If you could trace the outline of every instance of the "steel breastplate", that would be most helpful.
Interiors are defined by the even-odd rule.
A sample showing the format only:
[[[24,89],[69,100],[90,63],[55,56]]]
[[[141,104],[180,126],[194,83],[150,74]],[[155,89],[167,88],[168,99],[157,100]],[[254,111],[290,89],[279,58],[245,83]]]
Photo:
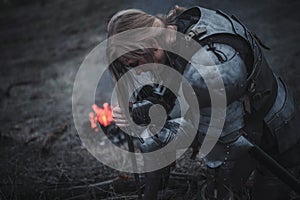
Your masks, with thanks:
[[[244,129],[247,133],[258,132],[262,132],[262,126],[265,116],[271,108],[275,101],[277,94],[277,83],[273,73],[266,61],[262,53],[260,45],[261,43],[254,34],[251,33],[236,17],[232,16],[231,17],[220,11],[215,11],[200,7],[193,7],[181,13],[178,17],[178,26],[180,31],[186,34],[187,40],[192,39],[196,40],[203,46],[213,43],[219,43],[229,45],[237,51],[247,67],[247,81],[246,85],[247,89],[244,95],[247,97],[249,106],[246,115],[246,121]],[[253,128],[258,122],[260,123],[255,130]]]
[[[250,32],[236,17],[227,15],[219,11],[215,11],[199,7],[194,7],[187,10],[178,16],[179,31],[181,31],[187,35],[187,39],[190,37],[198,41],[203,46],[213,43],[217,43],[226,44],[234,48],[239,54],[243,60],[247,68],[247,90],[244,95],[248,98],[249,110],[246,109],[245,123],[244,130],[249,134],[254,135],[255,144],[259,144],[263,125],[265,123],[272,133],[277,142],[279,152],[284,152],[296,143],[299,139],[298,131],[300,115],[298,110],[293,101],[291,95],[287,95],[286,102],[281,108],[276,109],[276,101],[281,98],[283,92],[275,76],[269,66],[262,52],[261,46],[264,47],[256,35]]]
[[[203,46],[213,43],[219,43],[226,44],[234,48],[239,53],[247,67],[248,72],[247,75],[247,84],[252,108],[252,112],[255,112],[266,106],[266,104],[273,104],[275,100],[274,94],[277,90],[277,83],[272,71],[269,67],[265,59],[262,54],[257,37],[253,34],[234,16],[230,17],[219,10],[215,11],[200,7],[194,7],[185,11],[178,17],[179,31],[181,31],[188,35],[191,32],[195,33],[193,37],[196,40]],[[190,24],[184,22],[190,19]],[[264,114],[269,110],[267,108]],[[198,19],[198,22],[194,22]]]

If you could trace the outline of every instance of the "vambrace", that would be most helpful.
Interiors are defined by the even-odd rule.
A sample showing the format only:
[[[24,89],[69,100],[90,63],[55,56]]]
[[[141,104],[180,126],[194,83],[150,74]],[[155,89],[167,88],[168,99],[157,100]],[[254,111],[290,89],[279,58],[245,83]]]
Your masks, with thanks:
[[[197,131],[193,125],[190,121],[183,118],[176,118],[178,119],[169,120],[165,125],[160,131],[155,131],[155,128],[150,127],[145,130],[142,134],[144,141],[140,146],[141,151],[144,153],[155,151],[161,148],[166,148],[166,152],[174,152],[180,149],[188,148],[191,143],[196,135]]]

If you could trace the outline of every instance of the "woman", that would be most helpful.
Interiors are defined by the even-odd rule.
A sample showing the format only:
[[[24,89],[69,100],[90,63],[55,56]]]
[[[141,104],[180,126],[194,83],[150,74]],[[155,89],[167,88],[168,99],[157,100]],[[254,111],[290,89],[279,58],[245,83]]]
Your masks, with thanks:
[[[133,82],[139,82],[138,75],[145,75],[141,78],[159,79],[162,74],[157,64],[169,65],[183,75],[193,88],[198,100],[200,112],[200,121],[198,125],[192,124],[198,131],[197,140],[200,146],[212,120],[221,120],[222,116],[212,119],[211,99],[207,81],[213,83],[217,80],[211,75],[213,67],[207,60],[207,54],[217,68],[224,83],[227,101],[225,122],[221,132],[221,136],[214,148],[205,158],[206,165],[216,181],[215,184],[208,184],[206,191],[206,198],[227,199],[233,194],[238,196],[242,191],[245,184],[252,171],[255,170],[255,181],[252,195],[254,199],[287,199],[290,189],[263,166],[255,162],[248,153],[252,145],[249,141],[258,145],[274,158],[287,168],[293,169],[300,165],[299,150],[300,134],[296,133],[299,128],[299,112],[285,84],[271,71],[262,54],[260,41],[240,23],[237,18],[228,16],[220,11],[214,11],[199,7],[194,7],[186,10],[177,6],[167,15],[152,16],[139,10],[131,9],[118,12],[111,19],[108,25],[108,35],[109,39],[107,52],[108,58],[115,58],[109,68],[116,82],[132,68],[134,74],[132,78]],[[148,87],[142,87],[136,91],[129,104],[131,111],[131,117],[135,123],[145,125],[149,123],[148,111],[153,104],[161,104],[168,114],[175,109],[176,95],[166,92],[157,96],[155,92],[159,86],[155,85]],[[114,36],[125,31],[145,27],[167,28],[184,34],[187,43],[193,39],[204,47],[193,52],[188,61],[184,60],[180,56],[164,50],[166,46],[182,49],[178,41],[178,36],[172,32],[162,35],[160,31],[134,35],[135,42],[128,44],[126,40],[115,41]],[[180,123],[188,124],[190,116],[185,116],[185,121],[168,121],[161,130],[153,128],[147,132],[154,132],[158,135],[149,137],[141,145],[141,152],[151,152],[164,146],[179,136],[189,137],[186,132],[178,130]],[[146,185],[144,193],[144,199],[155,199],[161,182],[161,177],[168,174],[169,167],[146,174]],[[115,107],[113,115],[116,124],[121,127],[132,126],[120,107]],[[123,102],[121,106],[128,106],[128,102]],[[146,65],[153,62],[155,65]],[[177,90],[181,83],[176,86]],[[200,73],[195,69],[200,69]],[[190,106],[190,110],[195,109]]]

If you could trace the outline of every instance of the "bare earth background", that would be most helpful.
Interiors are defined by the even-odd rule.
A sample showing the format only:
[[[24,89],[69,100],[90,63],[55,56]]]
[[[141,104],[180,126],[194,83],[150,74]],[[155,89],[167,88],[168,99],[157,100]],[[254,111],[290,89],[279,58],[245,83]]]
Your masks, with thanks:
[[[277,0],[205,0],[201,1],[191,0],[180,1],[172,0],[157,1],[125,0],[120,1],[114,0],[71,0],[67,1],[59,0],[0,0],[0,107],[1,111],[0,120],[0,199],[135,199],[133,181],[129,174],[118,172],[104,166],[89,154],[82,144],[74,127],[72,116],[71,100],[73,83],[77,71],[85,56],[91,50],[98,44],[105,39],[105,26],[111,15],[119,10],[132,7],[142,9],[153,14],[160,13],[165,13],[175,4],[187,7],[197,5],[220,10],[238,16],[250,30],[256,33],[272,50],[265,52],[268,61],[275,72],[288,82],[294,92],[298,105],[300,101],[300,80],[299,58],[300,54],[300,1],[294,0],[281,1]],[[176,181],[171,183],[164,198],[175,199],[193,199],[192,181],[188,178],[177,176]],[[201,162],[185,159],[177,164],[176,172],[197,174],[200,170]],[[110,81],[107,77],[107,85],[112,86]]]

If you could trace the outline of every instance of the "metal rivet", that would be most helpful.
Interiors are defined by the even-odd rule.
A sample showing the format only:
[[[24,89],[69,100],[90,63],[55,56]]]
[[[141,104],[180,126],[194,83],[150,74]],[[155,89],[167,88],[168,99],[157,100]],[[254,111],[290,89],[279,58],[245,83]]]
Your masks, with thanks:
[[[224,159],[226,162],[227,158],[227,157],[225,157]]]

